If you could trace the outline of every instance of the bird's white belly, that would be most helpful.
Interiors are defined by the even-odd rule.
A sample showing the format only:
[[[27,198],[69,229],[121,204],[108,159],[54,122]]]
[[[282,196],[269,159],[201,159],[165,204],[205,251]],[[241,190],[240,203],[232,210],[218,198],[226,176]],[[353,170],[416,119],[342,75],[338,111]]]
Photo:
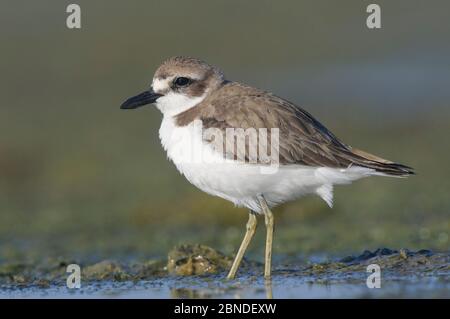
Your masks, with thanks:
[[[307,194],[316,193],[320,196],[331,206],[332,202],[332,184],[347,184],[355,179],[368,176],[367,169],[355,167],[344,169],[336,169],[321,167],[310,167],[298,165],[280,166],[276,169],[263,173],[260,165],[241,163],[230,160],[223,160],[223,155],[213,150],[211,146],[202,141],[201,132],[196,131],[192,124],[182,127],[177,127],[171,117],[164,117],[160,130],[160,136],[161,142],[169,157],[175,164],[178,170],[194,185],[205,192],[228,200],[239,206],[243,206],[260,213],[260,208],[256,198],[258,194],[263,194],[270,207],[295,199]]]

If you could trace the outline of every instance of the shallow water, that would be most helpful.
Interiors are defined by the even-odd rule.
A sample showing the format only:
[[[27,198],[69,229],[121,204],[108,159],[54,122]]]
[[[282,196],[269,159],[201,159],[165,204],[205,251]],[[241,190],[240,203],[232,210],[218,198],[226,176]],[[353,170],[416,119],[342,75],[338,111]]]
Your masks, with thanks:
[[[48,288],[33,287],[5,289],[0,290],[0,298],[272,298],[406,298],[450,298],[450,281],[434,278],[412,278],[400,280],[387,280],[382,283],[381,288],[369,289],[366,285],[365,279],[356,280],[352,283],[312,283],[313,278],[274,276],[271,285],[265,283],[263,279],[257,279],[249,277],[244,277],[232,282],[224,282],[224,276],[200,278],[185,277],[163,278],[135,283],[131,282],[119,283],[111,281],[83,284],[80,289],[69,289],[64,286],[53,285]]]

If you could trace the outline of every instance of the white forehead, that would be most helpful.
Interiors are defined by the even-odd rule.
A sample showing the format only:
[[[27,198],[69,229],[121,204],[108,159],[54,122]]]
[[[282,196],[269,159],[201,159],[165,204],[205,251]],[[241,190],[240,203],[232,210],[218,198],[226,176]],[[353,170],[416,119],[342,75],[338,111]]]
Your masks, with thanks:
[[[170,84],[174,77],[168,77],[163,79],[161,78],[154,78],[152,83],[152,87],[154,92],[161,92],[167,90],[170,86]]]

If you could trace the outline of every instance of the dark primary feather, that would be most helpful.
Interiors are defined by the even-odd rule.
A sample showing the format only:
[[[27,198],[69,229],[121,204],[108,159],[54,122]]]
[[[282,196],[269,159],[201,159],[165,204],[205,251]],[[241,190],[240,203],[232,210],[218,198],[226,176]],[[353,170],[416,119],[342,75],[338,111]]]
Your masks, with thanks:
[[[226,128],[240,128],[244,129],[253,128],[267,128],[269,132],[271,128],[279,128],[279,162],[284,165],[295,164],[318,167],[324,166],[338,168],[344,168],[354,165],[366,167],[388,175],[403,176],[414,174],[413,169],[407,166],[389,161],[371,154],[355,149],[343,143],[329,130],[306,111],[292,103],[270,93],[234,82],[228,82],[210,95],[200,104],[178,115],[177,124],[181,126],[186,125],[195,119],[203,120],[203,128],[219,128],[224,132]],[[236,149],[229,151],[226,156],[237,159],[239,155]],[[248,155],[248,142],[245,155]],[[270,136],[267,141],[270,143]]]

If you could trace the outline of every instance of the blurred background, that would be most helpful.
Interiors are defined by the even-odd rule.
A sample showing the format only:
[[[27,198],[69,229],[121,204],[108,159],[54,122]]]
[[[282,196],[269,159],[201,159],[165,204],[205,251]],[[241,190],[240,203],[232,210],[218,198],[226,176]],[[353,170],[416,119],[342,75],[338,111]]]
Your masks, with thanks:
[[[368,1],[357,0],[337,1],[132,1],[1,1],[0,15],[0,260],[37,259],[60,255],[72,258],[135,258],[164,257],[173,245],[181,243],[203,243],[232,255],[238,247],[243,235],[247,214],[226,201],[206,195],[189,184],[168,160],[159,143],[158,132],[161,116],[152,106],[132,112],[118,109],[125,99],[148,88],[154,71],[163,60],[174,55],[194,56],[220,66],[229,78],[271,91],[305,108],[348,144],[417,168],[417,176],[407,179],[372,178],[335,189],[335,208],[330,209],[317,197],[308,197],[276,209],[275,256],[340,255],[378,247],[445,250],[449,248],[450,170],[450,104],[450,3],[446,1],[376,1],[382,8],[382,29],[370,31],[366,26]],[[66,29],[66,6],[72,2],[80,4],[82,12],[82,30]],[[262,226],[249,253],[256,260],[262,260],[264,234]]]

